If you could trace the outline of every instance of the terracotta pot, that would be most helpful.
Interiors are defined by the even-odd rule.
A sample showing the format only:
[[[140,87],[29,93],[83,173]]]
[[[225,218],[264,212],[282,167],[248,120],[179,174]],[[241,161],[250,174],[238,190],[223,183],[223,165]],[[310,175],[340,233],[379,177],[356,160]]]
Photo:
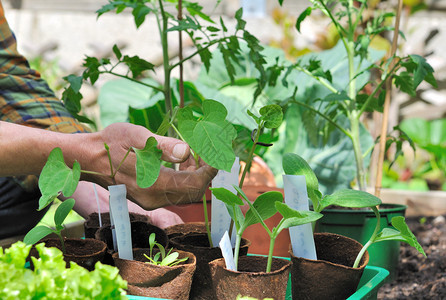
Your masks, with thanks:
[[[280,300],[285,299],[291,263],[290,261],[273,257],[271,272],[266,273],[267,257],[261,256],[245,256],[239,258],[239,264],[238,271],[233,271],[225,268],[225,262],[223,258],[210,262],[210,267],[214,292],[217,300],[231,300],[236,299],[238,295],[252,297],[260,299],[268,298],[272,298],[276,300]]]
[[[363,247],[360,243],[350,238],[341,235],[329,233],[316,233],[314,236],[316,249],[318,260],[312,260],[296,257],[290,252],[292,264],[291,269],[292,295],[292,299],[345,299],[352,295],[356,290],[363,272],[369,260],[369,255],[367,251],[361,261],[358,268],[352,268],[357,255]]]
[[[65,244],[66,252],[63,256],[68,268],[70,265],[70,261],[74,262],[90,271],[94,269],[95,264],[99,261],[102,262],[104,258],[106,251],[106,245],[104,242],[94,239],[86,239],[70,238],[65,240]],[[47,238],[49,239],[44,239],[39,242],[44,242],[46,247],[53,247],[57,248],[62,251],[60,240],[57,238]],[[39,257],[37,250],[33,247],[30,252],[30,256]]]
[[[191,299],[213,299],[213,294],[211,277],[210,275],[209,262],[222,257],[221,250],[219,247],[210,247],[207,235],[206,233],[191,233],[189,234],[181,235],[174,237],[170,240],[170,245],[174,248],[193,253],[197,259],[197,268],[193,279],[191,291]],[[243,238],[241,243],[240,252],[240,256],[246,256],[251,242]]]
[[[133,295],[158,298],[188,300],[191,287],[193,275],[196,268],[196,257],[191,253],[179,250],[172,250],[179,253],[179,258],[189,257],[187,261],[171,267],[167,266],[160,266],[147,263],[148,259],[144,257],[144,253],[148,255],[150,250],[146,248],[144,249],[133,249],[134,260],[119,259],[118,253],[113,253],[113,259],[116,266],[119,270],[120,275],[128,282],[128,293]]]
[[[97,213],[92,213],[85,219],[84,226],[85,237],[88,238],[95,238],[95,234],[98,229],[100,228],[99,223],[99,214]],[[147,216],[139,214],[133,213],[128,214],[130,218],[130,222],[139,221],[146,222],[150,223],[150,218]],[[101,213],[101,216],[102,226],[105,226],[110,225],[110,216],[109,212],[103,212],[105,213]]]

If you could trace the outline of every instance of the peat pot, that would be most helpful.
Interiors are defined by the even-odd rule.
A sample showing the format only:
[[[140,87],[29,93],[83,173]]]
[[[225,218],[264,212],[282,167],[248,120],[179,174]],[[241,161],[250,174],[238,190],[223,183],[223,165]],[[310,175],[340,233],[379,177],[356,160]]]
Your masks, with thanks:
[[[317,221],[316,232],[326,232],[335,233],[355,239],[361,244],[365,244],[371,237],[375,228],[377,220],[375,214],[370,210],[333,209],[326,209],[322,212],[324,216]],[[396,277],[399,260],[400,241],[383,241],[371,245],[368,249],[370,257],[369,265],[381,267],[387,269],[390,273],[388,281],[392,280]],[[379,210],[381,217],[381,230],[384,228],[392,228],[391,223],[391,219],[396,216],[404,216],[407,206],[398,204],[381,204]]]
[[[337,300],[346,299],[356,291],[362,275],[369,260],[369,256],[367,250],[357,268],[352,268],[355,260],[362,247],[360,243],[355,240],[341,235],[329,233],[314,233],[316,251],[318,260],[312,260],[294,256],[290,251],[292,265],[291,272],[292,298],[301,300],[313,300],[328,299]]]
[[[191,299],[201,299],[205,300],[214,299],[213,294],[211,276],[209,266],[209,262],[222,257],[221,250],[219,247],[210,247],[207,234],[205,233],[191,233],[173,237],[170,241],[170,246],[176,249],[193,253],[197,259],[197,268],[193,279],[191,291]],[[246,256],[250,245],[250,241],[242,238],[240,250],[240,256]]]
[[[70,260],[74,262],[90,271],[93,270],[95,265],[97,261],[103,262],[104,257],[106,252],[106,245],[104,242],[94,239],[89,239],[69,238],[64,240],[65,243],[66,253],[63,254],[64,259],[68,268],[70,264]],[[53,247],[57,248],[62,251],[61,241],[57,238],[48,238],[39,241],[45,243],[45,247]],[[30,256],[39,257],[37,250],[33,247],[30,252]]]
[[[238,263],[238,271],[233,271],[226,268],[224,258],[217,259],[209,263],[211,272],[213,287],[216,299],[221,300],[231,300],[236,299],[238,295],[253,297],[258,299],[271,298],[277,300],[284,300],[286,296],[287,286],[291,263],[290,261],[273,257],[272,263],[271,272],[266,273],[267,257],[263,256],[240,256]]]
[[[88,215],[86,219],[85,218],[84,227],[85,237],[88,238],[95,238],[95,234],[97,230],[101,227],[99,223],[99,214],[95,212]],[[133,222],[138,221],[150,223],[150,221],[149,217],[144,215],[133,213],[129,213],[130,222]],[[110,213],[108,212],[100,213],[101,217],[102,226],[107,226],[111,224],[110,221]]]
[[[128,294],[132,295],[168,299],[188,300],[192,282],[193,275],[196,268],[196,258],[193,253],[177,250],[171,250],[179,253],[179,259],[188,257],[188,260],[175,266],[162,266],[150,264],[144,254],[149,254],[150,249],[146,248],[144,249],[133,249],[133,254],[134,260],[120,259],[117,252],[113,254],[114,263],[123,279],[128,282]]]

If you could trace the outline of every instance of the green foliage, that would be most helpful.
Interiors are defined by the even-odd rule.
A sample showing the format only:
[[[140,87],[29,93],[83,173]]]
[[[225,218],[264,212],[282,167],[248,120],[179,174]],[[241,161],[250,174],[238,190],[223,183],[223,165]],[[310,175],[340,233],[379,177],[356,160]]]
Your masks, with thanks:
[[[362,16],[368,4],[365,0],[354,4],[350,1],[312,0],[312,6],[306,9],[297,19],[296,28],[300,30],[300,25],[313,10],[319,10],[330,19],[339,37],[339,43],[331,52],[342,50],[342,56],[333,56],[329,59],[336,60],[336,64],[345,64],[348,76],[336,76],[332,73],[340,69],[330,68],[323,64],[323,53],[314,54],[309,60],[301,59],[291,66],[285,66],[286,73],[283,81],[285,86],[289,85],[287,78],[295,75],[292,69],[296,70],[312,78],[318,82],[319,87],[325,90],[325,97],[317,98],[306,98],[305,102],[296,98],[293,102],[303,107],[310,112],[305,115],[304,123],[310,139],[315,143],[317,135],[325,137],[325,141],[336,131],[342,132],[352,143],[355,159],[357,184],[361,190],[365,190],[366,186],[365,177],[367,164],[363,159],[369,155],[370,149],[361,145],[360,124],[361,116],[366,112],[376,111],[380,112],[385,93],[384,84],[387,80],[392,80],[401,91],[413,95],[421,82],[426,81],[435,87],[436,83],[431,66],[421,56],[411,55],[401,58],[396,56],[381,62],[381,58],[374,55],[371,41],[376,37],[385,32],[394,30],[392,26],[387,26],[387,22],[394,14],[375,9],[373,18],[364,23]],[[381,80],[377,82],[371,75],[372,73],[381,74]],[[348,79],[341,84],[338,80],[342,77]],[[363,91],[366,86],[371,89],[371,93]],[[342,124],[347,120],[347,124]]]
[[[117,268],[101,264],[99,261],[95,266],[95,270],[90,272],[83,268],[72,262],[69,268],[66,268],[66,264],[63,258],[61,251],[55,248],[47,248],[42,244],[35,245],[39,255],[39,260],[32,256],[34,270],[27,269],[25,265],[31,246],[21,242],[17,242],[7,249],[0,248],[0,276],[2,279],[0,282],[0,299],[10,300],[17,299],[46,299],[51,300],[86,299],[126,299],[125,289],[127,288],[127,283],[120,276]]]
[[[285,173],[288,175],[304,175],[306,179],[307,189],[308,195],[312,190],[316,201],[313,201],[313,211],[319,212],[331,205],[335,205],[343,207],[360,208],[371,208],[375,214],[377,220],[377,224],[374,232],[368,241],[358,255],[356,259],[353,267],[357,267],[366,249],[373,243],[386,240],[396,240],[405,242],[416,248],[421,253],[425,254],[415,237],[406,224],[404,217],[394,217],[392,220],[392,226],[396,229],[388,228],[384,228],[379,234],[380,224],[380,215],[377,208],[382,202],[379,198],[367,192],[350,189],[342,189],[337,191],[330,195],[322,195],[317,189],[317,178],[311,168],[304,159],[296,154],[286,154],[283,161]],[[276,203],[277,208],[284,217],[292,214],[285,208],[281,208],[280,203]]]
[[[244,204],[237,195],[224,188],[210,188],[215,197],[225,203],[229,213],[235,224],[238,245],[243,233],[249,226],[260,223],[270,237],[271,243],[266,272],[270,272],[271,268],[272,251],[274,247],[274,242],[276,238],[283,229],[312,222],[322,217],[321,213],[309,211],[297,211],[290,208],[284,203],[282,193],[274,191],[266,192],[257,197],[255,201],[251,203],[243,191],[238,186],[234,186],[238,194],[243,198],[245,203],[250,207],[244,217],[241,211],[240,206]],[[264,222],[278,212],[281,213],[283,218],[276,227],[270,230]],[[237,265],[238,257],[237,244],[234,256]]]
[[[143,255],[150,261],[146,263],[162,266],[174,266],[180,263],[188,260],[188,257],[183,258],[178,260],[179,252],[172,252],[172,247],[166,254],[165,248],[160,244],[155,241],[156,235],[155,233],[151,233],[149,237],[149,247],[150,251],[149,256],[145,254]],[[159,250],[155,255],[153,252],[155,245]]]

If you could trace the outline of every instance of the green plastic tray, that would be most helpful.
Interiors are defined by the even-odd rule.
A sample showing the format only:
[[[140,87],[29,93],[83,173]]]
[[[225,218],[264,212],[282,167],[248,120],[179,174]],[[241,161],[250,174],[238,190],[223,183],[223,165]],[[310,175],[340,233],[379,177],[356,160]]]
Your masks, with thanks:
[[[354,294],[350,296],[347,300],[356,300],[377,299],[377,295],[379,288],[383,285],[386,278],[388,277],[389,273],[386,269],[380,267],[370,266],[366,266],[357,290]],[[161,300],[160,298],[156,298],[144,297],[128,295],[128,299],[133,300],[149,300],[147,299],[156,300]],[[288,300],[292,300],[291,293],[291,285],[289,280],[287,289],[286,298]]]

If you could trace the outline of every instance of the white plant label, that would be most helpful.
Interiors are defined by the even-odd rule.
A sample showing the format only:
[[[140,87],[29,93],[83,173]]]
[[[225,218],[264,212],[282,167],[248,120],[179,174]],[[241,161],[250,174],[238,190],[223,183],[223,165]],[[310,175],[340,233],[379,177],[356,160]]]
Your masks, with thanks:
[[[129,214],[127,203],[126,194],[126,185],[114,185],[108,187],[110,194],[109,204],[110,206],[110,213],[112,228],[114,227],[114,230],[116,234],[116,239],[117,249],[119,254],[119,258],[124,259],[133,260],[131,230]]]
[[[226,231],[221,239],[219,243],[219,246],[221,250],[223,258],[225,259],[226,268],[230,270],[236,271],[235,262],[233,256],[231,241],[230,242],[228,231]]]
[[[228,231],[230,226],[231,218],[224,203],[216,198],[213,194],[212,196],[211,209],[211,237],[213,241],[220,241],[226,231]],[[218,188],[222,187],[227,189],[236,194],[236,191],[233,185],[238,185],[239,172],[240,168],[239,159],[237,156],[236,158],[230,172],[219,170],[218,173],[212,181],[212,188]],[[233,248],[235,245],[236,233],[234,225],[231,236],[231,241]]]
[[[309,200],[307,192],[305,176],[301,175],[283,175],[285,202],[292,209],[304,211],[309,211]],[[301,225],[289,228],[292,249],[294,256],[315,260],[317,259],[313,233],[311,223]]]

